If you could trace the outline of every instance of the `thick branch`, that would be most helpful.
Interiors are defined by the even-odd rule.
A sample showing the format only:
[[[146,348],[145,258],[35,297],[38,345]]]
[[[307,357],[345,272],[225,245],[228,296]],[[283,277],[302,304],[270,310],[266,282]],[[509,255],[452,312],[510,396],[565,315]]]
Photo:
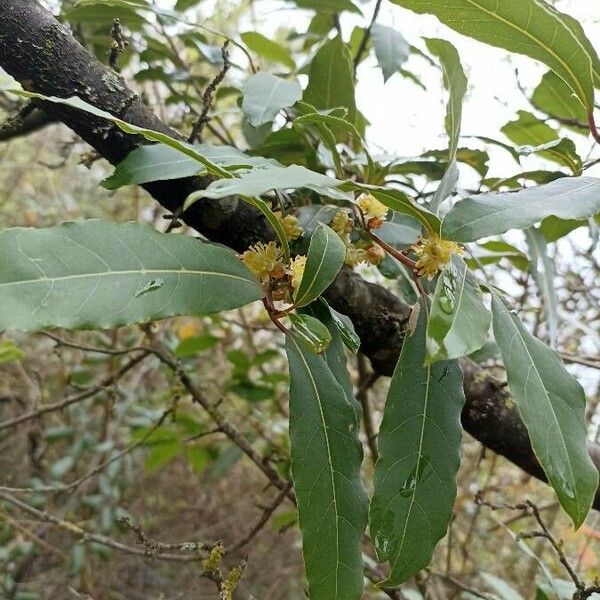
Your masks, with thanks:
[[[149,110],[119,76],[90,55],[53,16],[33,0],[0,0],[0,65],[25,87],[44,94],[66,97],[75,95],[134,124],[176,135]],[[380,374],[391,375],[397,359],[410,308],[387,289],[364,281],[353,272],[344,269],[326,295],[334,307],[351,318],[361,339],[361,351],[370,358],[374,369]],[[463,423],[466,430],[488,447],[540,479],[545,478],[533,454],[527,434],[507,389],[473,362],[463,361],[467,404],[463,413]],[[272,239],[272,233],[262,217],[246,204],[231,198],[224,201],[197,203],[181,217],[192,227],[213,241],[224,243],[239,251],[258,239]],[[66,107],[46,105],[47,113],[62,121],[112,163],[116,164],[143,141],[135,136],[127,136],[106,123]],[[207,184],[201,177],[154,183],[144,186],[153,197],[171,212],[177,210],[190,192]],[[596,464],[600,466],[600,446],[591,444],[590,452]],[[600,509],[600,494],[596,496],[595,507]]]

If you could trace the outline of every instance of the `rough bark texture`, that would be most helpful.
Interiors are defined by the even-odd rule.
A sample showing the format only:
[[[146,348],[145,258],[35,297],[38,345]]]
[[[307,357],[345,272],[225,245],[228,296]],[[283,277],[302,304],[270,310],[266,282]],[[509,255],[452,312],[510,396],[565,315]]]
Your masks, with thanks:
[[[0,65],[26,88],[47,95],[66,97],[77,96],[134,124],[174,135],[178,135],[159,120],[119,76],[90,55],[54,17],[34,0],[0,0]],[[391,375],[399,353],[410,308],[386,288],[364,281],[350,270],[343,270],[326,294],[334,307],[351,318],[361,339],[361,349],[370,359],[374,369],[383,375]],[[546,480],[532,451],[528,436],[507,388],[471,360],[463,360],[466,406],[462,416],[464,428],[488,448],[504,456],[535,477]],[[210,239],[241,251],[257,240],[272,239],[273,235],[263,218],[253,208],[233,198],[222,201],[197,203],[181,217],[189,225]],[[48,104],[43,107],[51,116],[63,122],[113,164],[120,162],[131,150],[143,142],[139,137],[125,135],[112,125],[66,107]],[[145,189],[169,211],[176,211],[190,192],[207,184],[199,177],[144,185]],[[590,444],[590,453],[600,467],[600,447]],[[594,507],[600,510],[600,494],[596,495]]]

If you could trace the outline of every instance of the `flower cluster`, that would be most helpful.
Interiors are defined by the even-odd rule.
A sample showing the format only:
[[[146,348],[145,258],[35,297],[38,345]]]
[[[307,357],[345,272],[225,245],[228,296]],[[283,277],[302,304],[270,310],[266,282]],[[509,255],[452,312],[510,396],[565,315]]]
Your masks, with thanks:
[[[357,204],[363,214],[366,224],[369,229],[375,229],[381,227],[386,218],[389,209],[376,198],[372,194],[364,193],[357,199]]]
[[[445,240],[438,234],[434,232],[430,232],[425,236],[421,236],[412,249],[419,258],[416,263],[416,266],[420,275],[431,279],[451,261],[453,255],[462,255],[464,252],[463,248],[456,242]]]
[[[288,240],[292,241],[297,239],[301,237],[303,233],[303,229],[299,225],[298,220],[295,216],[291,215],[283,215],[280,211],[276,211],[275,215],[281,224],[286,236]]]

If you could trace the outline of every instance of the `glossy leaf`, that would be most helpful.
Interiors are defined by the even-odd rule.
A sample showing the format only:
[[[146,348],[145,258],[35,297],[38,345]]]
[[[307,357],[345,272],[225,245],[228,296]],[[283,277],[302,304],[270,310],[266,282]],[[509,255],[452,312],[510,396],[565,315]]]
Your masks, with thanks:
[[[549,71],[543,77],[540,83],[535,89],[531,98],[531,103],[539,110],[554,118],[569,121],[578,127],[580,131],[583,128],[587,129],[587,117],[585,109],[577,99],[573,97],[572,92],[566,83],[557,75],[553,72]]]
[[[363,591],[362,556],[361,547],[367,512],[367,500],[361,483],[360,468],[362,457],[362,447],[358,438],[359,414],[339,380],[339,372],[334,376],[325,358],[312,352],[293,333],[286,338],[286,348],[290,369],[290,431],[292,466],[292,477],[297,498],[305,567],[311,600],[360,600]],[[345,385],[349,386],[347,370],[344,375]]]
[[[390,575],[384,585],[396,586],[413,576],[429,564],[436,544],[445,535],[451,518],[456,492],[456,475],[459,465],[459,449],[461,438],[460,414],[464,401],[461,369],[456,361],[440,362],[430,366],[424,366],[426,351],[427,308],[422,300],[414,333],[405,340],[391,383],[378,440],[380,457],[375,470],[374,494],[370,508],[370,530],[379,559],[390,563]]]
[[[65,224],[47,229],[10,229],[0,233],[0,303],[3,308],[0,318],[0,330],[11,329],[30,331],[56,327],[76,328],[109,328],[176,315],[208,313],[239,307],[261,298],[263,293],[255,278],[232,251],[177,234],[162,234],[144,225],[104,223],[97,221],[84,221]]]
[[[351,58],[347,47],[339,36],[324,43],[317,52],[310,65],[309,76],[309,81],[303,95],[303,100],[318,109],[328,109],[342,107],[348,109],[347,120],[355,123],[356,113],[354,90],[354,82]]]
[[[116,189],[125,185],[142,184],[150,182],[190,177],[206,170],[205,166],[193,158],[183,154],[178,150],[163,144],[154,144],[139,147],[130,153],[115,169],[112,175],[103,181],[103,186],[108,189]],[[257,167],[273,166],[279,164],[274,160],[250,156],[231,146],[214,146],[207,144],[190,146],[216,164],[226,168]]]
[[[531,273],[541,294],[543,301],[544,314],[547,331],[549,345],[554,348],[556,343],[558,328],[558,299],[554,282],[555,274],[554,263],[548,254],[548,249],[546,241],[539,228],[532,227],[525,230],[525,234],[530,256],[530,267]]]
[[[434,14],[440,21],[458,32],[490,45],[527,56],[545,64],[563,79],[588,111],[592,109],[594,102],[592,70],[592,58],[587,47],[589,43],[580,28],[576,29],[571,19],[567,17],[543,0],[447,0],[392,0],[396,4],[421,14]]]
[[[330,311],[333,323],[334,323],[339,333],[340,338],[343,343],[352,353],[356,354],[360,347],[360,339],[357,334],[350,318],[330,307]]]
[[[458,53],[453,45],[443,39],[426,39],[426,44],[429,51],[440,60],[444,78],[444,87],[449,93],[445,123],[445,128],[449,139],[448,164],[444,175],[434,195],[429,207],[433,212],[437,213],[441,202],[451,195],[458,180],[459,174],[456,161],[456,157],[460,136],[462,116],[462,107],[467,88],[467,79],[464,73]]]
[[[550,183],[512,193],[489,193],[471,197],[457,202],[447,214],[442,224],[442,235],[447,239],[465,242],[475,241],[483,237],[500,234],[511,229],[519,229],[528,227],[551,215],[564,219],[583,219],[591,217],[600,212],[600,179],[588,177],[560,178]]]
[[[334,280],[343,265],[346,254],[346,247],[341,239],[329,226],[319,223],[312,235],[303,276],[295,295],[295,305],[299,307],[307,305],[320,296]]]
[[[393,28],[375,23],[372,28],[371,33],[376,56],[385,82],[395,73],[399,71],[410,55],[410,46],[400,32]]]
[[[190,206],[193,202],[203,197],[212,198],[221,198],[233,195],[252,196],[260,196],[272,190],[280,190],[306,188],[335,199],[346,200],[350,198],[349,194],[339,189],[342,182],[298,165],[292,165],[288,167],[272,166],[264,168],[256,168],[248,171],[238,172],[238,177],[221,179],[214,181],[204,190],[200,190],[191,195],[186,202],[186,207]]]
[[[270,61],[282,64],[291,69],[295,69],[295,63],[287,48],[257,32],[253,31],[242,32],[240,36],[245,45],[252,51],[259,56]]]
[[[590,508],[598,486],[598,473],[588,454],[586,443],[587,434],[585,422],[585,395],[579,383],[565,368],[557,354],[527,331],[515,313],[511,311],[497,295],[492,294],[493,325],[494,335],[501,352],[507,375],[508,383],[530,437],[533,450],[557,495],[562,506],[571,517],[576,528],[581,525]]]
[[[331,334],[325,325],[316,318],[306,314],[292,314],[288,315],[294,327],[294,332],[297,337],[301,338],[305,345],[309,347],[313,352],[318,354],[324,352],[330,344],[332,338]]]
[[[257,127],[272,121],[279,113],[283,109],[291,106],[302,97],[302,87],[295,81],[289,81],[266,72],[259,72],[248,79],[244,87],[244,93],[242,105],[242,111],[252,126]]]
[[[517,149],[520,155],[538,154],[542,157],[567,167],[576,175],[581,174],[582,162],[572,141],[565,138],[561,139],[556,131],[546,123],[540,120],[531,113],[522,110],[518,112],[518,118],[504,125],[501,130],[510,140],[522,147]]]
[[[427,328],[427,363],[457,358],[468,355],[482,347],[486,343],[491,323],[491,314],[484,305],[479,284],[467,267],[462,258],[454,256],[451,264],[440,275],[437,282]]]

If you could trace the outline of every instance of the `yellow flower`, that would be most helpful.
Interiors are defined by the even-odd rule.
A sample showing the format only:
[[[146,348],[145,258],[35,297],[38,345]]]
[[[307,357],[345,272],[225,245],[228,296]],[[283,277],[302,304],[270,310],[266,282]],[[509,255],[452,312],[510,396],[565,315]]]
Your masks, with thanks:
[[[355,267],[364,262],[368,262],[367,252],[363,249],[357,248],[353,245],[348,245],[346,255],[345,264],[350,267]]]
[[[332,220],[330,225],[333,230],[343,239],[344,239],[346,235],[352,231],[353,224],[353,220],[349,216],[347,210],[339,210],[335,215]]]
[[[284,215],[279,211],[274,213],[281,224],[286,236],[288,240],[292,241],[297,239],[303,235],[303,229],[298,225],[298,220],[295,216],[291,215]]]
[[[442,239],[436,232],[429,232],[426,237],[421,237],[413,247],[414,252],[420,257],[416,264],[419,274],[431,279],[450,262],[453,255],[462,255],[464,252],[463,248],[455,242]]]
[[[291,270],[291,284],[294,290],[297,290],[299,287],[303,277],[307,259],[307,256],[299,255],[293,259],[290,264]]]
[[[261,242],[257,243],[244,253],[241,258],[245,265],[261,280],[265,279],[274,269],[282,267],[281,259],[282,253],[280,247],[273,241],[266,243]]]
[[[366,258],[367,262],[371,264],[376,266],[380,264],[385,258],[386,254],[383,248],[377,244],[374,243],[366,249]]]
[[[364,192],[357,200],[357,204],[362,212],[369,228],[376,228],[381,226],[387,215],[389,209],[372,195]]]

